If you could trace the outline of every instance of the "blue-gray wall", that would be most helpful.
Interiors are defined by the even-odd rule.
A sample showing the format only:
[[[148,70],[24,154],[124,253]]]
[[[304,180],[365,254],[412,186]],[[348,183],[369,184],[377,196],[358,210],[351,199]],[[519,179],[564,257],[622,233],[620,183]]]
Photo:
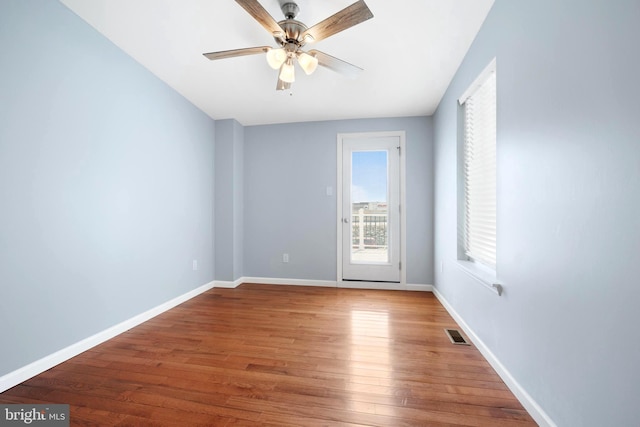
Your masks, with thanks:
[[[214,122],[55,0],[3,0],[0,4],[0,242],[0,376],[43,357],[213,280],[213,154],[215,130]],[[193,259],[199,260],[199,270],[192,271]]]
[[[235,120],[229,119],[216,121],[215,168],[215,275],[216,281],[227,282],[232,282],[242,277],[243,264],[243,166],[244,128]]]
[[[593,1],[562,0],[525,1],[497,0],[434,116],[435,154],[435,235],[436,287],[523,387],[559,426],[637,426],[637,399],[640,394],[640,343],[638,302],[640,298],[638,250],[640,239],[640,107],[640,57],[638,53],[640,4],[637,0]],[[456,100],[493,57],[497,57],[498,247],[497,273],[506,290],[500,298],[469,278],[456,266]]]
[[[336,224],[337,134],[351,132],[390,131],[406,130],[407,252],[407,282],[411,284],[433,284],[433,163],[432,122],[430,117],[376,119],[333,121],[255,126],[245,127],[244,164],[244,275],[250,277],[285,278],[336,281]],[[282,253],[289,253],[290,263],[282,263]],[[333,187],[333,196],[327,196],[326,187]]]

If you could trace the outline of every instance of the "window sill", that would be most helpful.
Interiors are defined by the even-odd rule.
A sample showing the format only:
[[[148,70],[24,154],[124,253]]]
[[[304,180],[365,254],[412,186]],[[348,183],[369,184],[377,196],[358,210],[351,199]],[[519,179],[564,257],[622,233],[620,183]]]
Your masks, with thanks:
[[[497,277],[495,272],[491,272],[484,268],[480,267],[471,261],[458,260],[457,264],[461,270],[481,284],[501,297],[503,290],[502,284],[497,283]]]

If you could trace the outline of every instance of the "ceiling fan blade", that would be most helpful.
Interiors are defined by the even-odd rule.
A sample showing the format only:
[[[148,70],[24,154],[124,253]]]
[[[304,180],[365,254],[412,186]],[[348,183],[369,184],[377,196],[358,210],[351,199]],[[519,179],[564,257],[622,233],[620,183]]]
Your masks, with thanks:
[[[311,35],[315,41],[319,41],[365,21],[373,17],[373,14],[363,0],[360,0],[308,29],[303,33],[299,40],[304,40],[306,35]]]
[[[257,0],[236,0],[237,3],[242,7],[257,21],[268,31],[272,34],[280,32],[284,33],[283,29],[279,25],[275,20],[264,8]]]
[[[349,63],[317,50],[312,50],[307,52],[318,59],[318,64],[348,77],[354,79],[364,70],[361,68]]]
[[[279,77],[278,79],[276,89],[277,90],[279,91],[283,90],[287,90],[291,88],[291,83],[289,83],[282,81]]]
[[[257,47],[238,49],[222,51],[206,53],[203,53],[204,56],[211,60],[215,60],[235,57],[251,55],[263,53],[267,52],[269,48],[268,46],[263,46],[261,47]]]

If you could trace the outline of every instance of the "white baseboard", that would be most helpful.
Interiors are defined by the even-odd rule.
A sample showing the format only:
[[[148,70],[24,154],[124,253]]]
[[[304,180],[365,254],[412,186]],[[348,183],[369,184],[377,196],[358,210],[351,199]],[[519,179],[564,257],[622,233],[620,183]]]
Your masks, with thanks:
[[[233,281],[214,281],[214,287],[217,288],[224,288],[233,289],[237,287],[242,283],[245,282],[244,278],[240,278]]]
[[[432,292],[433,292],[433,285],[421,284],[407,284],[406,286],[406,290],[411,291]]]
[[[432,291],[437,298],[466,334],[483,356],[489,363],[524,407],[539,425],[545,427],[556,427],[556,425],[548,415],[515,379],[511,374],[484,343],[475,333],[455,310],[438,290],[434,287]]]
[[[269,284],[276,285],[304,286],[325,287],[336,287],[337,285],[335,281],[316,280],[298,279],[270,278],[254,277],[244,277],[240,279],[242,284],[243,283]]]
[[[358,289],[390,290],[415,291],[420,291],[431,292],[434,286],[430,285],[410,284],[403,285],[399,283],[383,282],[350,281],[338,281],[337,286],[341,288]]]
[[[214,282],[210,282],[153,308],[98,333],[60,350],[45,357],[0,377],[0,393],[5,391],[63,362],[132,328],[139,325],[152,318],[214,287]]]
[[[350,281],[332,281],[318,280],[296,279],[273,278],[255,277],[243,277],[232,283],[250,283],[280,285],[300,286],[333,287],[361,289],[401,290],[430,292],[434,289],[432,285],[414,284],[401,285],[396,283],[372,282]]]

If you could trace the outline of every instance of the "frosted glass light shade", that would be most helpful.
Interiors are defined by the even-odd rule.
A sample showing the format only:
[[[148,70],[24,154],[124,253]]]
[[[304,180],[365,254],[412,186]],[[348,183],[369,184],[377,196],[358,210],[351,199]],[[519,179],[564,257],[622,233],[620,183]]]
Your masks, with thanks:
[[[288,59],[283,65],[282,63],[281,70],[279,76],[280,80],[281,80],[287,83],[293,83],[295,80],[295,72],[292,60]]]
[[[267,51],[266,58],[268,63],[270,67],[277,70],[283,65],[287,58],[287,54],[284,48],[279,48],[277,49],[270,49]]]
[[[303,70],[307,75],[311,75],[316,69],[318,65],[318,59],[313,56],[304,52],[298,55],[298,62]]]

